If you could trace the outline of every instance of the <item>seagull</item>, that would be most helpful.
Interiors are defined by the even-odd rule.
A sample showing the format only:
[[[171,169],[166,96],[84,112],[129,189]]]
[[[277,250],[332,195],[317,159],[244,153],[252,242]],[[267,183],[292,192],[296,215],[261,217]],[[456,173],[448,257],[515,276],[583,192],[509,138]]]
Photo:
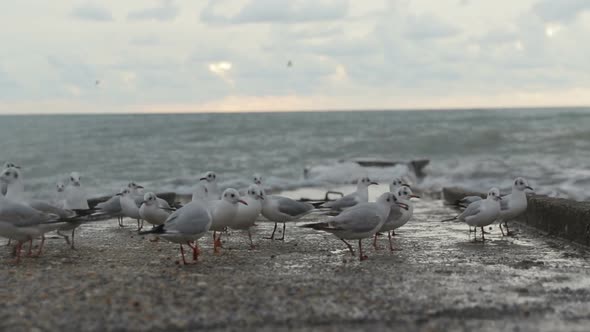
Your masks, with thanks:
[[[154,234],[170,242],[179,244],[183,262],[187,266],[184,251],[183,244],[188,245],[193,251],[193,260],[196,262],[200,253],[197,243],[192,244],[191,242],[196,241],[208,232],[212,223],[212,216],[208,207],[202,202],[196,201],[192,201],[171,214],[166,220],[164,224],[158,226],[148,231],[140,232],[141,235],[148,234]]]
[[[330,208],[337,211],[352,207],[360,203],[364,203],[368,202],[368,187],[371,185],[376,185],[379,183],[371,181],[368,177],[364,177],[359,179],[357,183],[357,187],[356,191],[350,194],[346,195],[341,198],[337,200],[324,203],[321,207],[325,207]]]
[[[45,233],[55,230],[66,222],[60,220],[59,216],[42,212],[24,204],[7,199],[0,194],[0,236],[17,241],[15,249],[16,263],[20,262],[20,253],[22,248],[22,244],[27,241],[31,241],[39,236],[43,237]],[[37,255],[40,255],[42,248],[42,242]]]
[[[399,188],[403,186],[407,187],[411,187],[399,178],[394,178],[390,184],[389,185],[389,192],[391,192],[396,193]]]
[[[128,187],[130,191],[131,195],[135,201],[137,206],[141,206],[142,203],[143,205],[144,199],[144,192],[143,194],[144,187],[135,183],[136,182],[132,181],[128,183]],[[166,209],[171,209],[169,203],[165,200],[161,198],[157,197],[157,201],[159,206]]]
[[[129,188],[125,188],[122,193],[116,194],[120,196],[120,203],[122,214],[127,217],[137,220],[138,229],[136,230],[140,231],[143,226],[143,222],[141,217],[139,213],[139,209],[142,203],[138,203],[135,198],[132,194]]]
[[[72,172],[69,179],[69,183],[65,191],[66,200],[65,207],[66,209],[77,210],[89,210],[86,193],[82,187],[81,182],[81,175],[77,172]]]
[[[61,219],[68,219],[68,222],[63,224],[57,230],[58,235],[64,237],[69,244],[68,238],[59,232],[61,231],[63,226],[69,230],[80,225],[81,221],[76,221],[72,219],[77,216],[77,213],[71,209],[67,207],[67,199],[61,207],[52,202],[48,202],[40,200],[30,199],[25,199],[24,188],[24,183],[19,169],[15,168],[7,168],[0,176],[0,182],[5,183],[7,188],[6,199],[18,203],[29,206],[36,210],[58,216]],[[39,254],[41,252],[45,239],[43,235],[39,251]]]
[[[215,233],[225,231],[227,227],[231,224],[237,213],[239,203],[247,205],[246,201],[242,200],[237,189],[229,188],[223,192],[221,199],[207,202],[207,206],[209,207],[213,221],[210,228],[213,232],[214,246],[214,252],[218,253],[221,246],[221,232],[218,237]]]
[[[164,224],[170,214],[170,209],[165,209],[160,207],[157,198],[156,194],[149,192],[144,195],[144,200],[139,210],[139,214],[142,219],[155,226]]]
[[[200,180],[195,186],[193,189],[192,197],[191,200],[194,201],[208,201],[209,199],[208,190],[204,180]]]
[[[209,200],[219,200],[219,191],[217,183],[217,177],[216,173],[212,171],[207,171],[205,175],[200,178],[201,181],[206,181],[205,185],[207,189],[208,193]]]
[[[354,251],[352,247],[346,240],[358,240],[359,252],[359,258],[361,261],[369,258],[362,252],[362,239],[372,237],[381,229],[387,218],[393,205],[397,205],[404,209],[409,208],[406,204],[399,202],[395,194],[387,192],[381,195],[376,202],[366,203],[361,203],[344,211],[338,215],[325,222],[309,224],[301,226],[331,233],[343,241],[347,246],[354,257]]]
[[[123,216],[120,201],[121,195],[118,194],[122,194],[125,188],[121,188],[117,195],[113,196],[107,200],[103,202],[99,203],[94,208],[99,211],[112,216],[116,216],[118,220],[119,227],[124,227],[123,223]]]
[[[56,183],[56,189],[55,196],[53,201],[53,205],[60,208],[65,208],[65,203],[66,199],[65,194],[65,188],[66,188],[65,184],[61,181],[60,181]]]
[[[16,169],[20,169],[20,166],[15,165],[15,164],[10,162],[6,162],[3,169],[3,172],[10,169],[14,168]],[[0,195],[1,195],[5,196],[7,192],[7,184],[5,183],[0,183]]]
[[[398,205],[393,205],[389,214],[385,222],[380,229],[379,232],[388,232],[389,246],[391,252],[395,250],[392,245],[392,235],[395,235],[395,229],[402,227],[410,220],[413,215],[413,211],[414,207],[411,198],[421,198],[417,195],[414,195],[411,189],[405,186],[400,186],[394,193],[399,203],[405,204],[408,208],[402,208]],[[375,233],[373,245],[376,250],[377,248],[377,237],[378,233]]]
[[[263,190],[261,190],[262,202],[262,210],[261,212],[264,217],[275,224],[273,231],[270,237],[265,239],[269,239],[274,240],[274,236],[279,222],[283,223],[283,234],[281,238],[276,240],[284,240],[285,236],[286,222],[297,220],[313,211],[315,206],[304,202],[300,202],[283,196],[267,196]]]
[[[65,201],[64,206],[66,209],[76,211],[76,213],[87,213],[83,211],[90,211],[87,199],[87,195],[81,184],[81,175],[77,172],[72,172],[69,178],[69,182],[65,189]],[[75,230],[82,224],[81,220],[76,222],[71,222],[61,227],[57,230],[57,234],[62,237],[63,237],[67,244],[70,244],[71,249],[75,249],[74,242]],[[71,242],[68,236],[62,233],[62,231],[71,231]]]
[[[506,235],[510,234],[508,227],[507,222],[514,219],[527,210],[527,199],[525,190],[529,190],[533,191],[533,188],[529,186],[527,181],[521,177],[517,177],[514,181],[512,187],[512,193],[502,197],[502,200],[500,204],[500,211],[499,222],[502,233],[504,236],[504,231],[502,227],[502,221],[506,229]]]
[[[250,229],[255,223],[262,210],[262,190],[256,185],[251,185],[243,199],[248,205],[238,205],[238,209],[236,214],[229,226],[231,229],[240,230],[247,230],[250,243],[250,248],[254,249],[255,247],[252,240]]]
[[[457,219],[466,223],[471,227],[480,227],[482,231],[482,241],[485,241],[484,231],[483,227],[490,225],[500,216],[500,201],[503,200],[498,189],[496,188],[491,188],[488,192],[486,199],[476,201],[472,203],[459,215],[453,218],[442,221],[449,221]]]
[[[19,168],[7,168],[0,175],[0,182],[6,185],[7,190],[5,198],[14,202],[30,206],[33,208],[42,212],[49,213],[57,215],[61,218],[71,218],[76,216],[74,211],[60,207],[52,203],[40,200],[25,199],[24,184]]]

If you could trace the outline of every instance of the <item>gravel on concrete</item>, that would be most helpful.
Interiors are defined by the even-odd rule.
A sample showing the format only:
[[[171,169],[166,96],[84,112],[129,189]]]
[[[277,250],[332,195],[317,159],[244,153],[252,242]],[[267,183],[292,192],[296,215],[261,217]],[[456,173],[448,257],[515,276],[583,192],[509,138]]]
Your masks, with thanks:
[[[201,239],[202,259],[197,265],[180,266],[177,246],[166,242],[150,242],[149,238],[135,234],[134,221],[126,220],[127,227],[122,229],[112,220],[83,225],[77,235],[78,250],[70,250],[62,239],[51,238],[47,241],[45,253],[41,258],[24,258],[20,265],[11,265],[10,248],[0,249],[0,330],[192,330],[196,329],[243,330],[311,329],[325,330],[392,329],[399,331],[440,330],[587,331],[590,323],[590,273],[587,250],[583,247],[569,244],[521,225],[516,226],[517,236],[502,238],[498,228],[492,229],[487,242],[472,243],[465,224],[438,222],[456,213],[437,201],[418,201],[414,219],[398,232],[394,242],[402,251],[388,252],[386,238],[379,239],[382,250],[374,252],[368,239],[364,241],[369,260],[360,262],[349,254],[342,242],[330,235],[288,224],[285,242],[262,240],[271,232],[273,224],[260,222],[255,237],[258,247],[250,251],[245,234],[233,231],[224,241],[225,249],[221,255],[213,255],[210,237]],[[320,220],[325,217],[308,216],[306,222]]]

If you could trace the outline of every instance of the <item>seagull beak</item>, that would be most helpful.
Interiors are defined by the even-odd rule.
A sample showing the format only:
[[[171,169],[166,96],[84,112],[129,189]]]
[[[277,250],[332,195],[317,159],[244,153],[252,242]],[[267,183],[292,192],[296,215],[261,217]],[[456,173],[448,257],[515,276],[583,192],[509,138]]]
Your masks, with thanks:
[[[21,169],[21,166],[15,165],[14,164],[14,168]]]
[[[410,198],[419,198],[417,199],[422,198],[418,195],[412,194],[411,196],[410,194]]]
[[[208,179],[205,177],[201,178],[200,177],[200,181],[206,180],[205,181]]]
[[[265,198],[261,195],[257,195],[258,198],[262,200]]]
[[[118,193],[114,196],[123,196],[123,194],[122,193]]]
[[[400,186],[404,186],[411,189],[411,186],[405,183],[404,183]]]
[[[239,201],[238,199],[238,203],[239,203],[243,204],[247,206],[248,205],[246,201],[245,203],[245,201],[240,199]]]
[[[497,197],[498,200],[502,200],[502,197],[498,196]]]
[[[378,185],[378,183],[376,182],[370,182],[370,185]]]
[[[144,189],[144,187],[140,185],[137,185],[136,188],[140,189]]]
[[[404,209],[407,210],[409,209],[408,205],[404,203],[398,202],[395,203],[399,206],[399,207]]]
[[[532,187],[528,186],[527,186],[524,188],[532,191],[534,191],[534,189]]]

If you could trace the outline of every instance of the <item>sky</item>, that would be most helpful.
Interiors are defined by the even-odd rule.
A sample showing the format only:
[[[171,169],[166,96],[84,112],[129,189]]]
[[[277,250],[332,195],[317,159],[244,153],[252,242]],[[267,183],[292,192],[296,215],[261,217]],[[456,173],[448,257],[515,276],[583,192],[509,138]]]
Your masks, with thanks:
[[[590,0],[220,0],[158,0],[44,1],[20,0],[0,2],[0,37],[3,44],[0,50],[0,113],[190,112],[395,109],[566,106],[590,106]]]

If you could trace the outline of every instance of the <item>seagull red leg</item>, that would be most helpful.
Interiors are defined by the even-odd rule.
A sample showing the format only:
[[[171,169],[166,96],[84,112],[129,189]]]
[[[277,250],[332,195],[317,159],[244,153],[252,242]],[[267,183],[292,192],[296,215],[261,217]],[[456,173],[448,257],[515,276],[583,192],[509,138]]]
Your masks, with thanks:
[[[368,259],[368,256],[364,255],[362,249],[362,240],[360,239],[358,240],[359,248],[359,260],[362,261]]]

